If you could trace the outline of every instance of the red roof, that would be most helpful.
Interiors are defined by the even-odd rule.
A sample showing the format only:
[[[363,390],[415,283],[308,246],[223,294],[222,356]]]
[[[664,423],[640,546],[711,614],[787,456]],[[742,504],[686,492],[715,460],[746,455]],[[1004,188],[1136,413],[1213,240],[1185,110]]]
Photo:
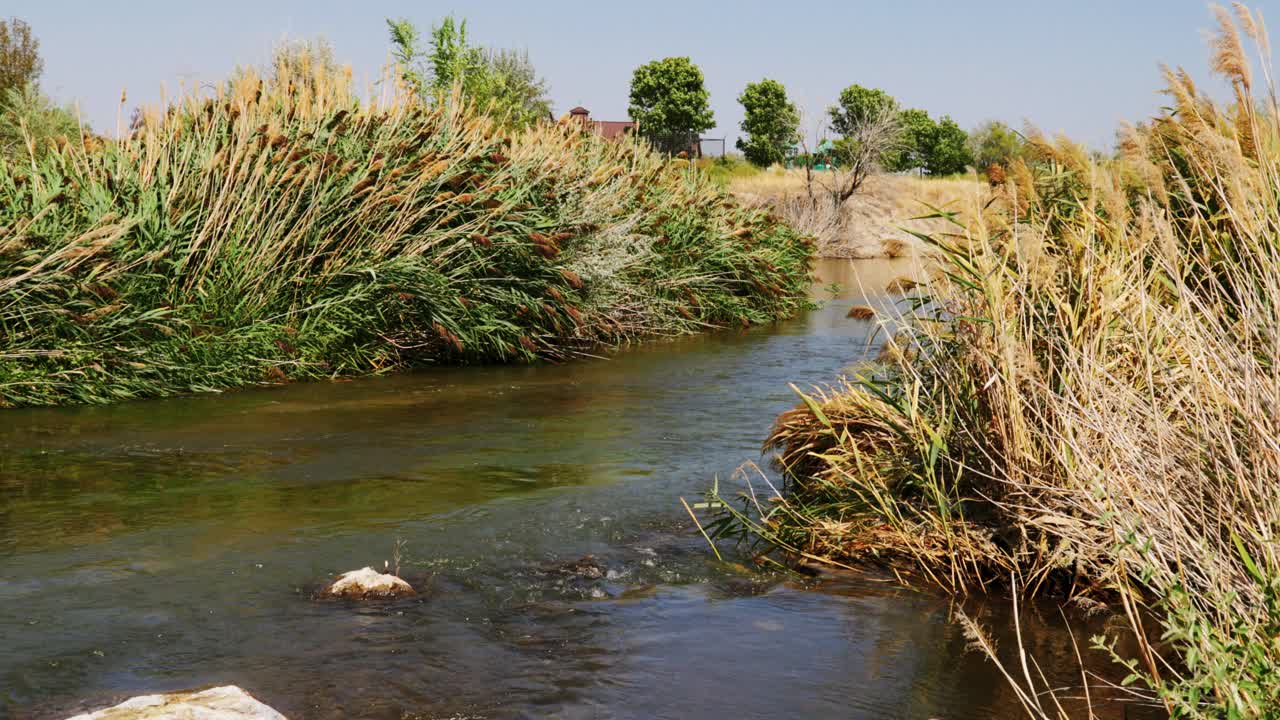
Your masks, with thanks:
[[[622,136],[634,130],[636,126],[635,122],[623,121],[592,121],[593,130],[596,134],[608,139],[614,139]]]
[[[581,106],[577,106],[570,110],[569,113],[571,115],[589,115],[589,111]]]

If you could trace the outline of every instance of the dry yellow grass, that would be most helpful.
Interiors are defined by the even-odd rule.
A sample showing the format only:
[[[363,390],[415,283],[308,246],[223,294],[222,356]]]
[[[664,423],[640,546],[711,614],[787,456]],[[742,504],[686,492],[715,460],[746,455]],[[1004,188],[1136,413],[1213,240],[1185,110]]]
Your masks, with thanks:
[[[922,251],[924,245],[907,230],[930,235],[953,229],[944,219],[914,219],[932,213],[931,207],[952,211],[966,211],[979,206],[990,196],[987,186],[975,178],[948,178],[938,179],[891,175],[873,176],[837,213],[821,197],[815,209],[807,196],[804,171],[774,168],[753,176],[733,178],[729,184],[730,191],[744,200],[775,206],[794,226],[817,237],[817,254],[824,257],[867,258],[910,256]]]

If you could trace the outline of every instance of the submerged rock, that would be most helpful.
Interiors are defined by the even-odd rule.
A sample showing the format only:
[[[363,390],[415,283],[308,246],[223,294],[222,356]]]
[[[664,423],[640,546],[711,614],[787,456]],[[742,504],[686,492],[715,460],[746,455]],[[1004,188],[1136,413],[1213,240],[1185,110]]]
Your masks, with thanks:
[[[345,573],[323,591],[323,595],[352,599],[381,599],[402,597],[417,594],[409,583],[395,575],[380,573],[368,566],[361,569]]]
[[[607,568],[593,555],[587,554],[576,560],[561,564],[554,568],[554,572],[561,575],[574,578],[591,580],[604,578]]]
[[[287,720],[283,715],[254,698],[241,688],[234,686],[223,686],[201,691],[151,695],[135,697],[118,705],[86,714],[78,715],[68,720]]]

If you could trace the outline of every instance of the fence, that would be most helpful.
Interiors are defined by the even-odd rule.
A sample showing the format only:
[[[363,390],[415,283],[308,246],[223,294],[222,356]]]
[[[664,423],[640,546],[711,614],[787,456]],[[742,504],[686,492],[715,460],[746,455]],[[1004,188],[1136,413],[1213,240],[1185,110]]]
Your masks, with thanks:
[[[722,158],[726,156],[726,138],[699,138],[699,142],[698,157]]]

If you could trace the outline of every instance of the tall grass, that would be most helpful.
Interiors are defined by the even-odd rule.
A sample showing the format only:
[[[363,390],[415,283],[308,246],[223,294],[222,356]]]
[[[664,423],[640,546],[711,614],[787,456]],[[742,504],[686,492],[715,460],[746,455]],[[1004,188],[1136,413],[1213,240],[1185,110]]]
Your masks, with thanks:
[[[136,132],[124,140],[66,137],[0,166],[0,406],[109,401],[314,377],[381,372],[435,362],[493,362],[567,358],[645,335],[762,322],[789,315],[805,302],[811,249],[807,241],[764,211],[741,207],[686,162],[670,162],[632,142],[610,142],[550,123],[511,133],[459,102],[430,107],[389,77],[378,98],[360,99],[346,73],[302,53],[283,53],[270,73],[241,72],[209,97],[191,95],[141,118]]]
[[[1120,157],[1099,164],[1071,142],[1032,137],[1029,164],[1014,163],[1002,212],[973,212],[948,235],[928,238],[943,254],[940,274],[905,301],[907,328],[897,327],[879,370],[804,395],[804,403],[779,418],[769,439],[789,473],[788,493],[729,509],[720,532],[750,532],[796,554],[843,563],[891,558],[908,561],[956,592],[976,591],[995,583],[1117,600],[1143,643],[1135,657],[1121,658],[1175,717],[1274,717],[1280,710],[1280,351],[1280,115],[1265,59],[1271,54],[1257,17],[1237,5],[1235,17],[1220,8],[1212,65],[1234,88],[1233,102],[1221,105],[1199,90],[1183,70],[1165,70],[1171,109],[1148,123],[1125,130]],[[1262,91],[1257,93],[1241,34],[1260,46]],[[1040,718],[1060,715],[1027,691],[1027,712]]]

